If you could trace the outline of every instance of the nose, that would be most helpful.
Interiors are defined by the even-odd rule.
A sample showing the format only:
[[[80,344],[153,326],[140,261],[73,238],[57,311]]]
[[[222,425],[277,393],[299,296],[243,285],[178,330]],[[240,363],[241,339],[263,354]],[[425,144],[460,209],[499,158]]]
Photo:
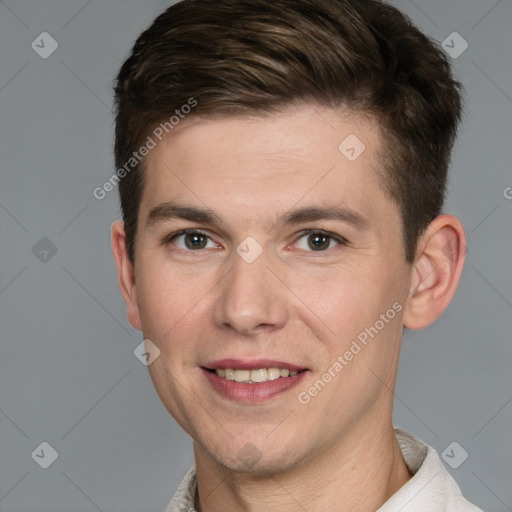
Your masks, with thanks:
[[[286,286],[273,274],[277,271],[271,271],[264,251],[252,264],[247,262],[237,254],[233,254],[234,262],[232,270],[219,282],[220,289],[214,312],[214,322],[220,329],[229,330],[247,336],[255,335],[262,332],[269,332],[283,327],[288,320],[289,312],[286,300]]]

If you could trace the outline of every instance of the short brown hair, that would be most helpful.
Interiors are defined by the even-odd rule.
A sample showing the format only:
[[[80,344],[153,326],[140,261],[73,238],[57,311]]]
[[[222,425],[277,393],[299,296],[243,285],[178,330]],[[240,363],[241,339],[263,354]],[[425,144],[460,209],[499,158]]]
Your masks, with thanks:
[[[138,38],[130,55],[121,67],[115,83],[116,124],[115,131],[115,162],[118,169],[128,161],[156,126],[166,120],[192,97],[196,103],[191,115],[238,115],[274,112],[296,101],[315,102],[335,108],[344,105],[375,118],[383,135],[382,153],[386,190],[398,205],[402,218],[406,261],[414,261],[418,236],[440,212],[443,204],[450,155],[461,113],[460,85],[453,77],[446,57],[438,45],[422,33],[397,9],[379,0],[185,0],[168,8]],[[144,183],[143,161],[118,182],[129,257],[133,263],[138,214]]]

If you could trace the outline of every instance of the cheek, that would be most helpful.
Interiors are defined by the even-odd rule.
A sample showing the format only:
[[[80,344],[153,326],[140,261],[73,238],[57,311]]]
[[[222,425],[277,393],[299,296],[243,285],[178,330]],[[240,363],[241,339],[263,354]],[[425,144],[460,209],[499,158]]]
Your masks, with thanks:
[[[138,302],[144,335],[151,338],[161,339],[168,336],[174,331],[179,329],[184,320],[191,315],[205,293],[206,283],[202,280],[185,275],[167,264],[160,262],[151,264],[141,261],[141,267],[145,269],[144,273],[136,276]]]
[[[300,296],[306,307],[302,306],[304,322],[309,312],[309,318],[315,318],[319,327],[316,333],[324,342],[332,359],[345,352],[353,341],[360,337],[363,341],[372,340],[372,334],[383,345],[395,344],[401,333],[401,312],[405,298],[405,275],[400,270],[391,268],[382,261],[369,265],[361,264],[307,276],[301,275]],[[322,329],[328,334],[321,337],[319,334]]]
[[[305,272],[295,273],[296,278],[291,287],[303,304],[303,308],[308,309],[324,322],[331,332],[331,334],[342,335],[350,334],[353,329],[370,318],[379,301],[380,290],[374,274],[370,269],[361,265],[346,265],[335,268],[323,268]]]

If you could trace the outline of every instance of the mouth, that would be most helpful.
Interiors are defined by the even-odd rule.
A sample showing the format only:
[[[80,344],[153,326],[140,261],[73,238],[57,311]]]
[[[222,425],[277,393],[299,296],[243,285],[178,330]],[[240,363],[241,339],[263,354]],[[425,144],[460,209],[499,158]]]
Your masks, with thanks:
[[[251,384],[272,381],[281,378],[295,377],[300,372],[296,371],[291,371],[286,368],[276,368],[261,368],[250,370],[241,369],[223,368],[212,369],[207,371],[214,373],[219,377],[230,381],[234,381],[240,383],[249,383]]]
[[[289,390],[297,385],[309,370],[290,363],[266,360],[252,361],[253,362],[230,359],[212,362],[201,368],[208,381],[217,392],[226,398],[239,402],[251,403],[266,401]]]

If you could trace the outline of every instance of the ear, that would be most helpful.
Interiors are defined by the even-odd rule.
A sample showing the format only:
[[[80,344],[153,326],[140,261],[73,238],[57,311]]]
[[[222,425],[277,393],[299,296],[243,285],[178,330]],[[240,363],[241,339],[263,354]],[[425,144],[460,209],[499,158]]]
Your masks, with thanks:
[[[403,318],[404,326],[411,329],[421,329],[434,322],[447,308],[455,293],[462,271],[465,259],[466,245],[466,239],[463,226],[458,219],[451,215],[440,215],[431,222],[419,240],[415,261],[412,267],[412,273],[411,286]]]
[[[126,245],[126,237],[124,229],[124,223],[119,220],[113,223],[111,229],[111,238],[113,255],[117,266],[119,287],[122,295],[127,307],[127,314],[129,322],[135,329],[142,330],[141,322],[137,300],[135,279],[134,268],[128,256]]]

